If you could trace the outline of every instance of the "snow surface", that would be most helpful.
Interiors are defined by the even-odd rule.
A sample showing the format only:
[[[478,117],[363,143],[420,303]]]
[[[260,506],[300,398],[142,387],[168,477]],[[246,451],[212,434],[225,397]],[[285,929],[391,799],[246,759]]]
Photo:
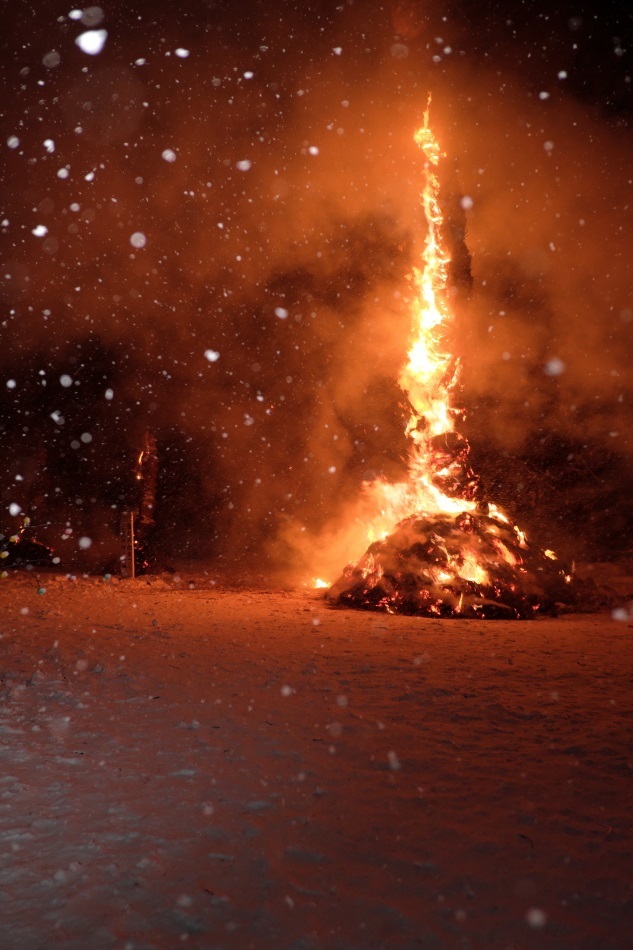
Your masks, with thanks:
[[[0,715],[0,946],[18,950],[128,948],[390,948],[597,948],[629,946],[633,928],[631,872],[631,622],[617,622],[609,614],[522,622],[436,621],[330,609],[314,592],[222,587],[207,575],[186,573],[131,580],[16,574],[0,581],[2,700]]]

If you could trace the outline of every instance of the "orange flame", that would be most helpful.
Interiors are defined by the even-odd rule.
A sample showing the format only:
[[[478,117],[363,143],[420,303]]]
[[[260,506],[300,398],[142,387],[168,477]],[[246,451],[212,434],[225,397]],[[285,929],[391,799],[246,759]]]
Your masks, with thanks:
[[[448,290],[448,255],[442,243],[442,218],[436,169],[442,152],[429,127],[428,106],[423,125],[414,138],[424,154],[426,183],[421,198],[428,229],[420,268],[413,271],[417,294],[413,315],[412,343],[398,380],[411,408],[405,431],[410,441],[408,479],[395,485],[380,480],[365,486],[365,499],[378,515],[365,524],[365,543],[371,541],[362,557],[348,564],[325,596],[336,605],[426,616],[506,617],[529,619],[545,604],[554,604],[563,574],[562,568],[545,568],[554,554],[529,545],[524,532],[510,521],[506,514],[484,498],[479,479],[468,463],[469,444],[455,428],[460,412],[452,402],[459,371],[458,361],[446,350],[445,335],[452,318]]]
[[[442,337],[452,318],[447,295],[447,270],[450,260],[441,243],[442,215],[439,202],[439,182],[436,171],[442,152],[429,126],[429,110],[427,106],[423,125],[415,134],[414,139],[424,154],[426,183],[421,196],[421,204],[428,227],[422,258],[422,267],[414,269],[413,276],[417,294],[413,315],[413,339],[408,354],[408,359],[399,376],[399,383],[408,398],[412,411],[406,426],[406,433],[412,443],[409,461],[409,478],[404,482],[391,484],[378,480],[365,488],[377,500],[379,512],[369,523],[363,543],[385,536],[403,518],[416,511],[456,514],[475,510],[475,501],[448,496],[434,483],[433,476],[440,473],[434,468],[430,440],[434,437],[453,432],[458,411],[451,403],[451,394],[457,382],[459,366],[457,360],[442,347]]]
[[[425,185],[421,197],[421,205],[428,227],[420,267],[414,269],[413,278],[417,293],[412,315],[412,339],[406,362],[399,375],[399,383],[408,400],[411,409],[405,432],[410,440],[408,476],[404,482],[391,484],[379,479],[364,486],[364,494],[371,513],[356,524],[357,558],[366,545],[390,535],[399,523],[418,512],[431,516],[442,515],[453,518],[478,511],[473,492],[458,490],[448,495],[444,489],[451,481],[459,487],[460,461],[441,449],[444,438],[459,438],[455,432],[455,422],[460,413],[451,400],[459,377],[459,361],[447,351],[445,336],[453,318],[447,291],[449,256],[442,242],[443,219],[439,199],[440,184],[436,170],[443,153],[429,125],[429,100],[422,125],[413,138],[424,154]],[[489,574],[478,559],[476,545],[469,545],[469,550],[448,565],[448,571],[468,581],[484,585],[490,581]],[[497,533],[507,537],[507,528],[513,533],[519,548],[528,549],[526,536],[497,505],[488,504],[486,511],[489,536],[494,539]],[[498,537],[492,546],[500,562],[515,566],[520,560]],[[363,572],[372,573],[373,565],[367,555],[360,562]],[[440,582],[447,570],[446,565],[438,575]]]

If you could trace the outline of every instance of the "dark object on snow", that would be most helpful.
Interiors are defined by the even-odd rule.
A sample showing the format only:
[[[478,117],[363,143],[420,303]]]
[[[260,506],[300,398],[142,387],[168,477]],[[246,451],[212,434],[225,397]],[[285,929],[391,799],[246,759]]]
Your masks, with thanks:
[[[577,603],[580,588],[571,572],[552,554],[529,544],[513,526],[488,513],[479,512],[435,515],[418,513],[403,520],[386,539],[373,543],[359,561],[346,567],[342,575],[325,595],[334,605],[429,617],[453,617],[495,619],[529,619],[542,612],[555,613]]]
[[[24,568],[29,570],[35,567],[45,567],[53,565],[54,551],[35,537],[29,522],[27,519],[17,532],[9,537],[0,536],[0,568],[4,569],[11,568]]]
[[[147,552],[148,544],[155,523],[154,518],[158,472],[157,440],[147,431],[144,436],[143,446],[138,454],[134,471],[135,498],[133,507],[122,512],[120,530],[122,549],[120,561],[120,568],[123,576],[133,578],[138,575],[148,572],[152,567],[152,559]]]

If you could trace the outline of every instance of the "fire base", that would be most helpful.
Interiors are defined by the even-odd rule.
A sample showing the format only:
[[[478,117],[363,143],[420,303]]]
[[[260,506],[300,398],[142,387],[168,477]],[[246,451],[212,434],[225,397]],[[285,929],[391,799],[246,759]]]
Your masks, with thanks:
[[[563,606],[569,606],[575,601],[574,580],[557,559],[552,559],[539,549],[519,540],[512,526],[482,513],[434,516],[419,513],[402,520],[390,537],[372,544],[359,562],[348,566],[326,595],[333,605],[427,617],[452,617],[494,619],[530,619],[540,612],[555,612]]]

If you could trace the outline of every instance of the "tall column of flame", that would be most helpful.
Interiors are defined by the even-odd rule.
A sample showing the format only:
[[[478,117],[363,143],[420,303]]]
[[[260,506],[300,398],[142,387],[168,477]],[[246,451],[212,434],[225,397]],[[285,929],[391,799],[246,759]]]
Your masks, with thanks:
[[[440,148],[429,126],[429,111],[427,107],[423,126],[415,133],[414,140],[425,156],[425,185],[420,199],[428,228],[420,267],[413,270],[413,279],[417,291],[413,316],[413,341],[408,353],[408,359],[399,376],[399,384],[408,397],[411,411],[405,432],[412,442],[409,464],[409,476],[405,482],[391,484],[381,481],[373,482],[369,490],[377,499],[380,512],[368,525],[367,539],[371,541],[386,536],[399,521],[416,511],[455,513],[475,510],[475,503],[467,498],[447,496],[435,483],[437,476],[447,475],[447,470],[438,466],[430,443],[433,438],[454,432],[457,410],[451,405],[451,397],[458,379],[458,362],[451,354],[444,352],[442,337],[452,318],[447,291],[447,270],[450,260],[442,245],[441,235],[443,220],[439,200],[440,187],[437,172],[441,154]]]
[[[455,377],[455,361],[447,354],[441,352],[435,333],[450,317],[445,298],[448,259],[441,249],[440,236],[442,217],[438,199],[439,183],[435,169],[439,162],[439,147],[428,125],[428,110],[422,127],[413,137],[424,153],[426,160],[426,185],[421,197],[428,230],[423,256],[423,267],[414,269],[414,277],[418,290],[418,298],[415,316],[415,338],[408,354],[408,361],[401,373],[399,381],[402,388],[408,394],[413,410],[406,433],[419,443],[418,423],[421,417],[426,421],[427,431],[437,435],[453,429],[453,418],[449,406],[448,392]]]
[[[475,506],[472,502],[450,498],[438,490],[431,479],[434,474],[429,443],[430,438],[454,431],[455,410],[451,405],[451,394],[458,378],[458,363],[451,355],[442,352],[439,336],[452,317],[447,299],[447,268],[450,261],[441,244],[442,215],[439,202],[439,183],[436,171],[440,158],[439,146],[429,126],[429,113],[427,107],[423,125],[414,136],[426,159],[426,183],[421,198],[428,229],[423,255],[423,267],[414,269],[414,278],[418,291],[415,314],[414,340],[408,354],[408,361],[400,374],[399,383],[408,396],[412,411],[405,431],[414,444],[410,462],[410,473],[420,498],[417,507],[450,512],[470,510]]]

